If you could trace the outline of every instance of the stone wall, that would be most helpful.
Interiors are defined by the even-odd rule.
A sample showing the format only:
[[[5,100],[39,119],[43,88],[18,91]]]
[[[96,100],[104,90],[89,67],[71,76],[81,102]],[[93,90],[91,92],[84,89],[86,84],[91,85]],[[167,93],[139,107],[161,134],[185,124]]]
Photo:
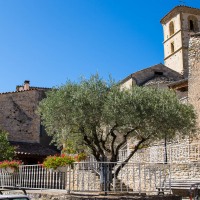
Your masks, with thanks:
[[[123,183],[127,188],[123,187],[123,191],[145,192],[147,194],[156,194],[157,192],[157,188],[158,188],[162,187],[165,180],[169,180],[170,176],[170,166],[165,164],[160,164],[152,163],[154,164],[148,163],[137,163],[139,164],[133,163],[129,163],[123,167],[118,176],[118,180],[121,180]]]
[[[193,162],[195,163],[180,164],[176,163],[178,164],[172,164],[170,165],[171,175],[171,179],[174,180],[192,180],[198,182],[200,181],[200,163],[197,163]]]
[[[192,35],[189,44],[189,56],[188,54],[189,60],[189,68],[188,87],[188,99],[189,103],[193,105],[198,115],[197,124],[199,128],[200,126],[200,33]]]
[[[36,113],[37,106],[40,100],[44,98],[45,94],[44,91],[40,90],[27,90],[27,91],[4,93],[0,95],[0,126],[9,133],[9,140],[11,141],[20,142],[24,142],[39,143],[40,141],[40,118]]]
[[[73,195],[67,194],[67,192],[65,191],[51,190],[47,190],[45,191],[27,191],[28,194],[27,194],[31,199],[32,200],[109,200],[115,200],[120,199],[133,200],[137,199],[138,200],[179,200],[183,199],[179,196],[171,195],[156,195],[152,196],[140,195],[133,195],[125,193],[126,194],[121,193],[121,194],[110,195],[106,196],[100,195],[98,193],[94,194],[85,193]],[[5,192],[8,194],[23,194],[19,191],[12,191],[10,192]]]
[[[66,200],[115,200],[120,199],[133,200],[137,199],[138,200],[181,200],[181,197],[179,196],[171,195],[161,196],[155,195],[157,196],[119,196],[121,195],[115,196],[79,196],[61,195],[63,196],[57,195],[59,196],[51,195],[42,195],[40,198],[36,197],[37,198],[32,198],[32,200]]]

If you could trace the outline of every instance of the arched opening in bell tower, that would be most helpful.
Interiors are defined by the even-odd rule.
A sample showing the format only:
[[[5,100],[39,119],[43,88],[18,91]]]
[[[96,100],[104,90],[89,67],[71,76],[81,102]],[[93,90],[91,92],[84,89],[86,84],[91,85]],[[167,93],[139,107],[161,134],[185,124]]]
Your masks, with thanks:
[[[174,24],[172,20],[169,25],[169,34],[170,36],[174,34]]]
[[[192,31],[194,31],[194,24],[192,20],[189,20],[189,29]]]
[[[191,15],[189,16],[188,17],[188,27],[189,31],[198,32],[199,30],[198,24],[198,20],[195,16]]]

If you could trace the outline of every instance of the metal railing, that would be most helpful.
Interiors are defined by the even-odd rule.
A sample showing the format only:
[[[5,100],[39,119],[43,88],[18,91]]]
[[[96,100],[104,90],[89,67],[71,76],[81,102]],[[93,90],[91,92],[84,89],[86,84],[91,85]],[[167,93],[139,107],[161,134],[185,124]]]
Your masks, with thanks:
[[[20,166],[19,171],[12,174],[0,170],[0,187],[5,188],[11,187],[9,188],[34,189],[64,189],[71,192],[98,192],[102,191],[107,192],[113,191],[117,192],[144,193],[157,193],[157,188],[162,187],[164,180],[169,180],[170,176],[170,166],[161,164],[149,163],[127,163],[123,166],[124,163],[96,162],[81,162],[77,163],[74,163],[72,168],[66,166],[63,172],[59,172],[51,170],[48,170],[39,165],[24,165]],[[116,168],[120,168],[120,172],[116,174]]]
[[[3,187],[18,188],[23,188],[27,189],[31,188],[38,189],[65,189],[66,179],[66,174],[62,172],[58,172],[50,170],[44,168],[40,165],[21,165],[18,171],[13,173],[6,172],[6,171],[1,169],[0,172],[0,185],[3,189]]]

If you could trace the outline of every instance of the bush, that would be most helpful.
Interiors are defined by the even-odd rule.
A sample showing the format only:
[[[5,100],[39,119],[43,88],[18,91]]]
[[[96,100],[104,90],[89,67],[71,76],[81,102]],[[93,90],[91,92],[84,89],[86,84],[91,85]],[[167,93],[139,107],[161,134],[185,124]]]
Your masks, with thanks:
[[[43,167],[50,169],[54,169],[54,170],[58,168],[59,167],[68,166],[66,165],[71,165],[75,162],[75,158],[71,156],[63,155],[59,156],[49,156],[45,159],[43,163]]]
[[[10,161],[6,160],[1,162],[0,163],[0,168],[4,168],[4,169],[8,167],[12,168],[16,169],[15,170],[19,168],[19,164],[20,165],[23,163],[20,161],[15,161],[17,160]]]

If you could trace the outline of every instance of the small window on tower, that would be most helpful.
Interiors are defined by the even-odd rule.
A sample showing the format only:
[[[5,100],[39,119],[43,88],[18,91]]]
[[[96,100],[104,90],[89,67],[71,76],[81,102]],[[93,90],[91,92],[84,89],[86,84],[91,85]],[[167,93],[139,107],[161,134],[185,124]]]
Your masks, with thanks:
[[[174,53],[174,42],[172,42],[171,45],[171,53]]]
[[[194,31],[194,24],[193,20],[189,20],[189,29],[192,31]]]
[[[159,76],[163,75],[163,72],[157,71],[156,71],[153,73],[156,75],[161,75]]]
[[[169,25],[169,30],[170,36],[174,34],[174,24],[172,20]]]
[[[189,16],[188,17],[188,30],[194,32],[199,32],[198,19],[195,17],[197,16],[191,15]]]

